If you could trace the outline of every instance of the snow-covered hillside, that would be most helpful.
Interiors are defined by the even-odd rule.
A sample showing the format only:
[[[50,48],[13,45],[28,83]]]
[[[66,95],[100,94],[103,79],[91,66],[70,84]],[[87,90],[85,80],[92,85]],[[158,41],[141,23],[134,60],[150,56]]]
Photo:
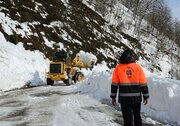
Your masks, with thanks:
[[[142,24],[137,28],[142,30],[141,31],[138,36],[135,25],[136,26],[139,19],[140,18],[135,18],[133,17],[133,13],[127,8],[123,6],[120,2],[115,1],[111,3],[110,1],[104,2],[103,6],[106,8],[103,12],[95,6],[99,3],[93,0],[83,0],[83,4],[84,3],[97,12],[109,23],[107,24],[113,27],[118,31],[123,31],[126,35],[121,40],[122,42],[137,53],[140,58],[139,61],[143,67],[144,67],[153,73],[155,73],[160,76],[170,78],[176,78],[176,79],[180,77],[180,49],[177,44],[176,44],[167,38],[167,37],[160,34],[158,32],[155,28],[152,28],[152,30],[148,31],[148,27],[150,27],[150,23],[149,25],[145,20],[142,20]],[[133,45],[133,39],[137,39],[139,41],[140,45],[136,46]],[[115,35],[116,37],[120,38],[123,36],[117,32]],[[129,34],[132,38],[127,39]],[[121,50],[121,49],[117,47],[115,51],[117,50]],[[110,6],[108,5],[113,4]]]
[[[20,43],[17,45],[15,45],[6,41],[3,34],[1,32],[0,35],[0,77],[1,79],[0,80],[1,90],[5,90],[10,89],[23,87],[26,84],[30,83],[33,85],[41,84],[45,84],[45,73],[48,67],[48,60],[44,59],[44,55],[38,51],[35,51],[33,52],[25,50],[21,43]]]

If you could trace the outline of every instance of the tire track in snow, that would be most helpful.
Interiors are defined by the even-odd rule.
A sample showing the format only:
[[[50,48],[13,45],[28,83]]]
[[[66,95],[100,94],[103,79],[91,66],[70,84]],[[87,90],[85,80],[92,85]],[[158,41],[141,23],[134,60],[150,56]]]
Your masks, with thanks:
[[[120,125],[114,122],[112,117],[104,113],[104,112],[98,109],[105,106],[101,104],[101,103],[94,99],[86,95],[78,94],[74,94],[76,95],[72,95],[63,97],[64,98],[59,100],[60,104],[56,113],[56,116],[54,122],[54,126],[58,124],[63,122],[64,125],[69,126],[77,126],[81,125],[86,126],[118,126]],[[66,116],[67,118],[67,113],[66,113],[67,111],[73,121],[70,120],[70,121],[65,118]],[[107,108],[106,108],[107,110],[109,109]],[[64,115],[65,113],[65,117]]]

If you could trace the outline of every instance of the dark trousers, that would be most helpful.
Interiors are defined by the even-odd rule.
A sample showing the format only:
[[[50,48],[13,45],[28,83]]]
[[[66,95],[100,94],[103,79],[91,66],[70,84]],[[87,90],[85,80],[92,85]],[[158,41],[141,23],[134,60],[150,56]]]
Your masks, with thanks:
[[[141,103],[136,103],[138,104],[121,104],[121,108],[123,116],[124,122],[124,126],[138,126],[142,126],[142,121],[140,113],[141,105]],[[134,125],[133,124],[134,122]]]

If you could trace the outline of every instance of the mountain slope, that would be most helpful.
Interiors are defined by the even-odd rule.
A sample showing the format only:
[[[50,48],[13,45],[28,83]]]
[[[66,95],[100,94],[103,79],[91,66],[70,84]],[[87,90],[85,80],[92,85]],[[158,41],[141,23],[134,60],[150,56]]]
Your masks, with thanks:
[[[26,49],[35,50],[39,50],[44,53],[48,57],[52,56],[52,53],[54,53],[54,49],[56,50],[64,47],[68,50],[72,50],[74,53],[74,55],[80,51],[78,50],[83,50],[97,54],[99,61],[107,59],[100,51],[100,49],[109,49],[113,51],[111,46],[122,47],[120,46],[127,47],[122,43],[120,42],[119,38],[114,37],[110,32],[108,33],[104,28],[107,22],[103,18],[96,13],[78,0],[69,1],[68,6],[61,1],[44,2],[40,0],[38,1],[19,1],[21,2],[16,1],[12,2],[8,1],[3,1],[0,5],[6,8],[1,9],[1,13],[2,12],[13,20],[9,22],[14,24],[14,28],[10,27],[11,32],[10,34],[5,30],[4,25],[6,24],[1,24],[1,33],[2,31],[10,42],[11,35],[17,34],[18,41],[23,42]],[[24,33],[26,35],[23,35],[17,31],[23,31],[24,29],[23,25],[27,25],[28,31]],[[15,21],[18,21],[17,25]]]
[[[130,12],[126,12],[126,8],[124,8],[121,4],[117,3],[114,5],[109,6],[105,5],[105,11],[99,11],[97,7],[95,2],[94,5],[90,5],[88,0],[83,0],[83,2],[80,0],[56,0],[48,1],[44,2],[43,0],[30,0],[32,1],[25,0],[21,1],[17,0],[12,1],[10,0],[4,0],[0,2],[0,30],[4,35],[7,41],[14,43],[22,42],[25,49],[32,50],[39,50],[44,53],[46,57],[50,58],[56,50],[63,49],[73,52],[74,57],[81,49],[87,52],[91,52],[97,56],[99,62],[105,60],[110,67],[114,67],[117,62],[117,57],[122,50],[126,48],[132,48],[138,56],[141,64],[152,72],[159,73],[164,73],[164,77],[172,77],[179,78],[179,62],[180,58],[179,58],[178,54],[173,52],[173,56],[168,56],[168,51],[166,51],[158,53],[157,43],[159,43],[159,38],[154,37],[154,34],[143,32],[141,36],[137,37],[131,34],[134,28],[134,20],[133,20]],[[167,66],[163,67],[162,61],[167,62]],[[116,19],[115,15],[119,15],[122,20]],[[167,61],[173,57],[174,61]],[[164,59],[158,57],[164,57],[168,57]],[[175,67],[178,69],[171,69]]]

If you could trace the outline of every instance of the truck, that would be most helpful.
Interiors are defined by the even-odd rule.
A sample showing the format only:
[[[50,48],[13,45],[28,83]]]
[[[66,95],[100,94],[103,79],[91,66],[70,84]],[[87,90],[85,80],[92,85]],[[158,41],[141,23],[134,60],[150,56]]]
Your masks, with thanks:
[[[84,75],[80,70],[83,68],[88,68],[89,66],[81,60],[79,55],[77,54],[75,58],[72,61],[71,58],[67,52],[63,50],[61,50],[59,51],[54,53],[53,57],[52,57],[50,62],[49,65],[49,69],[47,73],[47,85],[53,85],[55,81],[63,81],[66,85],[70,85],[77,82],[82,80],[84,79]],[[94,66],[93,60],[90,69]]]

